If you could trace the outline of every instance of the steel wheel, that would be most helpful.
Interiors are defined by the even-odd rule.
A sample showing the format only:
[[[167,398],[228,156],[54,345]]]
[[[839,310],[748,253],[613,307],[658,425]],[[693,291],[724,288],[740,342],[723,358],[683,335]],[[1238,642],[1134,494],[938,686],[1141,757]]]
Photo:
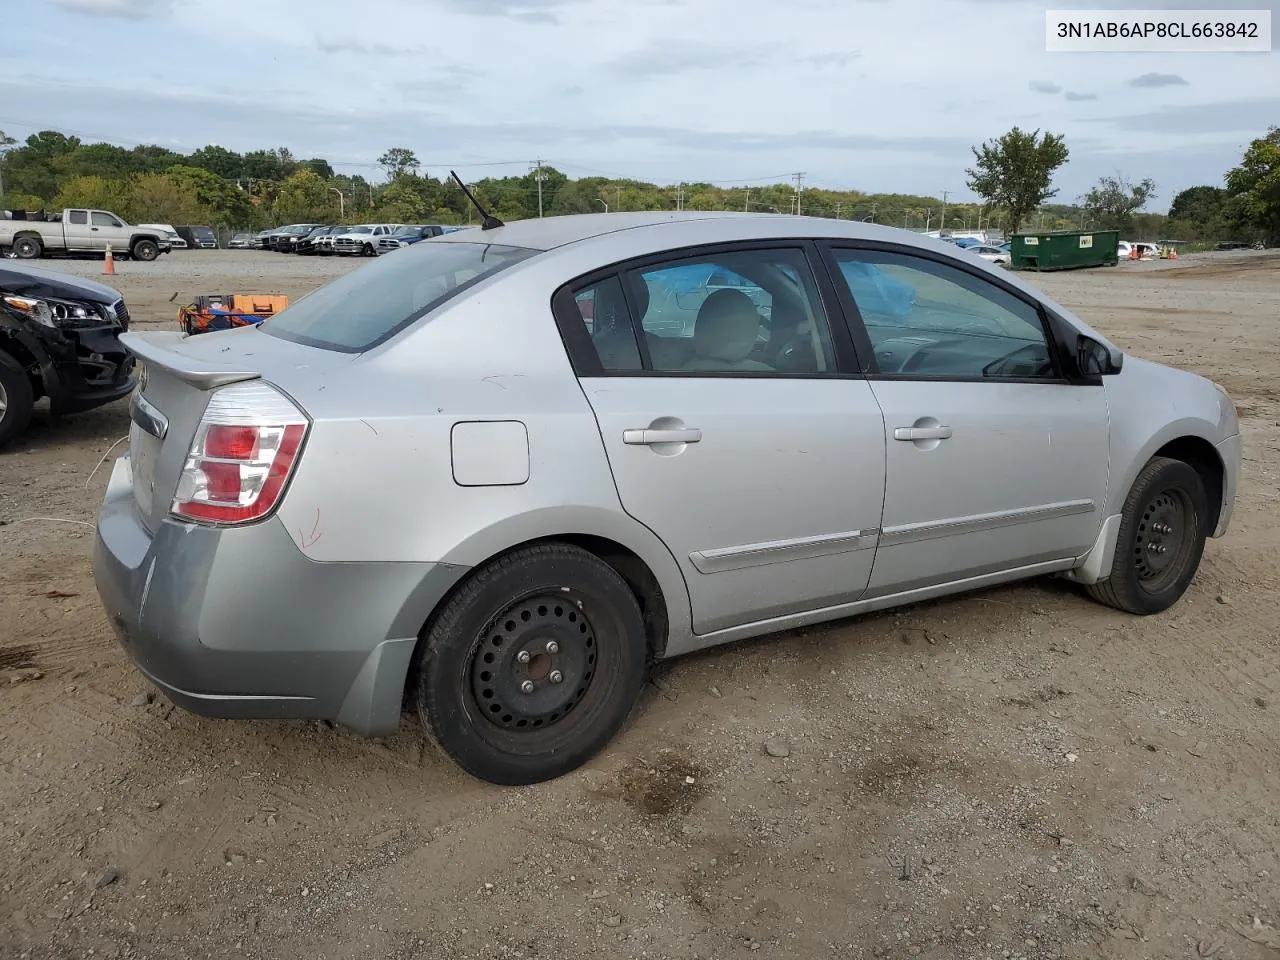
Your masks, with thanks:
[[[614,569],[592,553],[566,544],[547,543],[516,550],[477,570],[446,603],[427,630],[416,672],[416,700],[425,727],[450,757],[475,776],[500,784],[528,784],[553,778],[573,770],[595,755],[626,721],[643,685],[647,651],[644,623],[635,594]]]
[[[1178,488],[1161,491],[1149,501],[1137,526],[1133,554],[1133,560],[1139,583],[1146,592],[1159,593],[1179,577],[1195,544],[1197,529],[1196,512],[1187,494]]]
[[[596,656],[594,631],[584,611],[584,598],[570,590],[557,595],[538,595],[517,603],[497,617],[473,651],[470,674],[473,703],[478,714],[503,730],[534,730],[554,723],[570,713],[587,693],[593,680]]]
[[[1183,595],[1197,572],[1211,520],[1205,483],[1198,471],[1186,462],[1158,456],[1146,464],[1135,479],[1124,502],[1112,566],[1105,579],[1086,588],[1094,600],[1127,612],[1142,615],[1157,613],[1169,608]]]

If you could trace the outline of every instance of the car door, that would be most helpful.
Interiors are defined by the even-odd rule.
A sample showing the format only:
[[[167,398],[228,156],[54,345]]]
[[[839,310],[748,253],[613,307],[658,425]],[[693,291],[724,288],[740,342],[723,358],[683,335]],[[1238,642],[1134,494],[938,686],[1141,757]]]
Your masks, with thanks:
[[[882,504],[884,477],[883,419],[865,378],[855,373],[848,333],[833,327],[804,245],[725,248],[627,265],[585,278],[557,294],[556,314],[585,394],[595,414],[624,510],[662,538],[682,569],[690,591],[694,632],[703,633],[854,600],[864,592],[870,575]],[[739,290],[698,291],[687,286],[691,275],[704,285],[717,267],[750,279],[771,302],[768,322],[749,297]],[[668,316],[677,300],[702,303],[687,327]]]
[[[68,250],[90,250],[94,249],[92,240],[95,234],[91,232],[89,221],[89,211],[80,209],[71,209],[66,211],[63,223],[63,233]]]
[[[107,211],[90,210],[91,250],[104,250],[109,243],[115,251],[127,251],[131,233],[124,226],[122,221]]]
[[[839,283],[854,337],[885,419],[887,479],[880,543],[869,584],[868,597],[1059,561],[1086,553],[1100,529],[1108,482],[1108,412],[1103,386],[1067,381],[1043,312],[1033,299],[988,275],[979,265],[956,264],[953,258],[908,248],[831,246],[829,265]]]

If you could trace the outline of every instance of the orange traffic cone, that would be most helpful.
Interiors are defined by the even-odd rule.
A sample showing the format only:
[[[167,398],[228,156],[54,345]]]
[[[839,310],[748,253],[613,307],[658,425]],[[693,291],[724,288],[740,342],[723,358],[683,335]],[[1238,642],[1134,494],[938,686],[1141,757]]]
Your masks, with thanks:
[[[1131,246],[1129,259],[1135,261],[1139,259],[1139,252],[1138,247],[1135,243]]]
[[[115,275],[114,261],[110,243],[106,246],[103,270],[103,275]]]
[[[1176,260],[1178,257],[1176,250],[1176,248],[1170,248],[1169,255],[1169,260]]]

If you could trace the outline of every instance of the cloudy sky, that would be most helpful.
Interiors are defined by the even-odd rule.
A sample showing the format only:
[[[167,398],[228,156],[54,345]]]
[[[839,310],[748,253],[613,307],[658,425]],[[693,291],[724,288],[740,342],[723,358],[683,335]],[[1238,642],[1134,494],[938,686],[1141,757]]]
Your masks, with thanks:
[[[1065,133],[1073,156],[1056,178],[1061,200],[1072,201],[1103,173],[1156,179],[1159,210],[1183,187],[1220,181],[1249,140],[1280,121],[1280,53],[1236,54],[1046,53],[1045,8],[1217,7],[1211,2],[1076,0],[368,0],[0,0],[5,55],[0,62],[0,128],[16,137],[49,127],[127,146],[148,141],[185,151],[210,142],[241,150],[284,145],[300,157],[325,156],[345,171],[377,175],[375,159],[387,146],[410,146],[437,177],[454,165],[464,177],[523,172],[538,157],[573,175],[631,176],[656,181],[761,182],[803,171],[814,186],[970,196],[963,183],[972,145],[1016,125]],[[1280,0],[1241,0],[1231,6],[1266,8],[1280,24]]]

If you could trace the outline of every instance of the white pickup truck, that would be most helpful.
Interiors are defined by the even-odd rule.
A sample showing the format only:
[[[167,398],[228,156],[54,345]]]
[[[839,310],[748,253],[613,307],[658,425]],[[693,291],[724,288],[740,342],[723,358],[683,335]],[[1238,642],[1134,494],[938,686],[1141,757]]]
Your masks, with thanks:
[[[0,252],[10,253],[18,259],[35,259],[45,255],[80,253],[104,253],[109,244],[114,254],[144,261],[153,261],[162,253],[169,253],[171,245],[164,231],[130,225],[114,214],[106,210],[68,208],[59,213],[12,211],[0,212]]]

